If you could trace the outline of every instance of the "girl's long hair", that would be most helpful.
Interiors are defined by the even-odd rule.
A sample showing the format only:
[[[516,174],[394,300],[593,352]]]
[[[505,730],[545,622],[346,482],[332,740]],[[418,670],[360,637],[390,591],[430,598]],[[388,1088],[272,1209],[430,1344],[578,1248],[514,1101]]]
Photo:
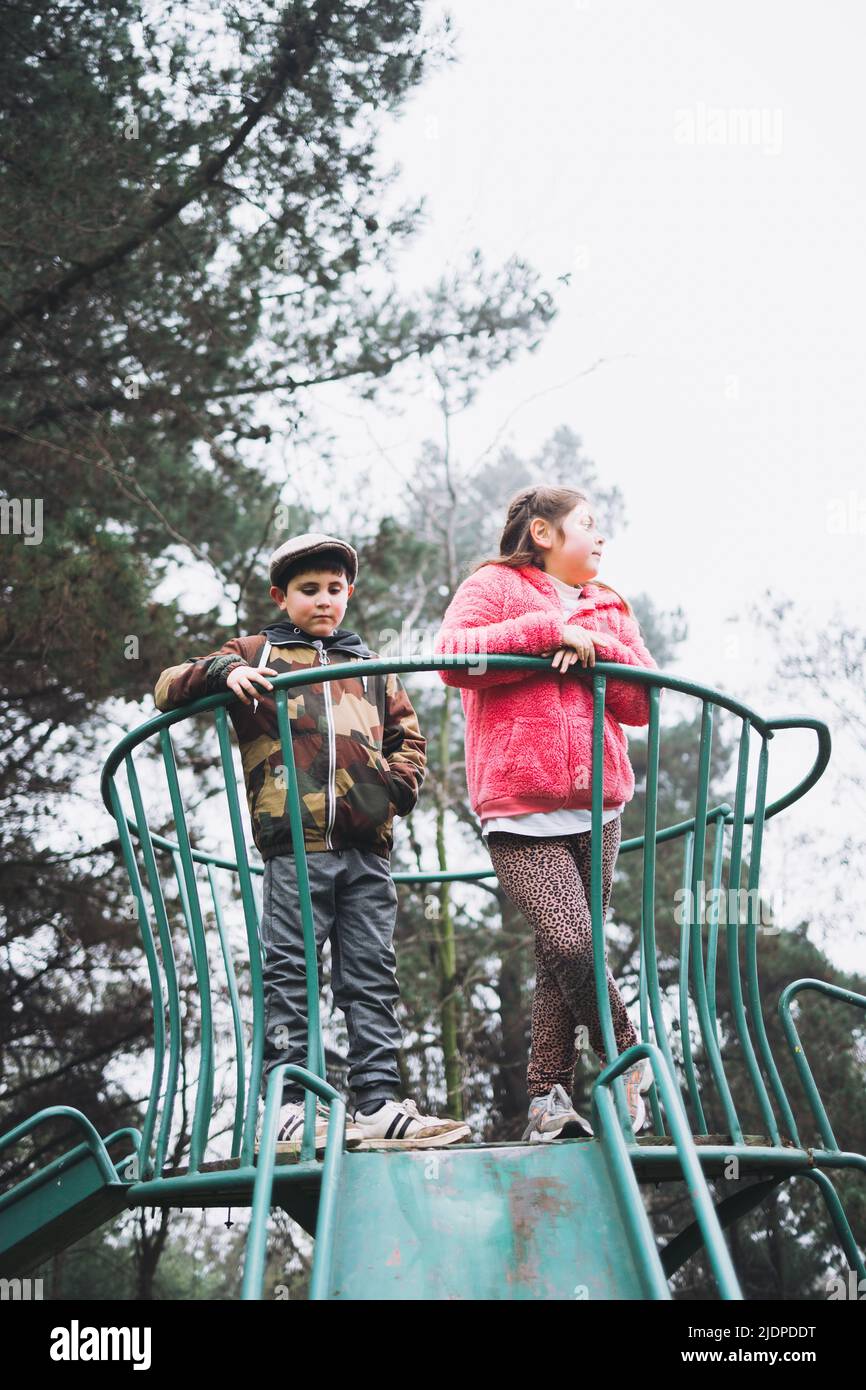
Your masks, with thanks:
[[[499,555],[481,561],[471,568],[470,575],[487,564],[499,564],[514,568],[534,567],[544,570],[543,552],[535,543],[530,532],[530,522],[538,516],[552,523],[561,540],[564,534],[561,522],[577,505],[588,501],[586,495],[575,489],[542,485],[522,489],[512,497],[508,505],[505,525],[501,534]],[[636,620],[633,608],[627,599],[611,586],[598,580],[591,580],[593,584],[614,594],[627,614]]]

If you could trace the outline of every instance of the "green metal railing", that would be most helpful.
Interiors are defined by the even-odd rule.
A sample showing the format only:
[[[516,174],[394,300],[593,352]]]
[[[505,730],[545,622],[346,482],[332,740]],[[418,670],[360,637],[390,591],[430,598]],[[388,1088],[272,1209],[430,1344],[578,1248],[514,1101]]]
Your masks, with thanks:
[[[593,692],[591,898],[595,982],[608,1065],[593,1094],[606,1134],[613,1114],[627,1155],[646,1169],[675,1153],[691,1172],[691,1139],[673,1102],[673,1077],[681,1076],[681,1097],[694,1136],[709,1136],[707,1114],[719,1115],[723,1145],[704,1147],[703,1156],[738,1155],[773,1170],[799,1171],[812,1165],[814,1155],[802,1149],[792,1109],[773,1056],[763,1015],[757,960],[759,885],[764,823],[807,793],[822,774],[831,754],[829,730],[812,718],[764,719],[748,706],[708,687],[659,672],[598,661],[591,671],[571,670],[565,678],[590,681]],[[231,1020],[235,1095],[230,1154],[239,1160],[238,1175],[256,1173],[256,1232],[270,1201],[274,1166],[252,1163],[263,1055],[262,951],[253,879],[264,870],[249,863],[225,708],[234,697],[227,692],[154,717],[119,741],[102,770],[102,798],[116,821],[142,935],[154,1001],[154,1071],[142,1133],[142,1193],[162,1197],[170,1183],[181,1181],[188,1192],[212,1178],[202,1170],[213,1112],[215,1054],[213,970],[218,945]],[[607,988],[601,869],[602,757],[607,682],[630,681],[646,687],[649,711],[643,835],[621,842],[620,853],[642,853],[639,1010],[643,1043],[651,1044],[655,1084],[648,1095],[657,1136],[672,1130],[672,1144],[666,1151],[638,1149],[629,1122]],[[287,808],[298,867],[307,980],[308,1030],[305,1078],[307,1104],[300,1165],[305,1171],[315,1160],[315,1092],[340,1109],[325,1076],[316,951],[299,799],[287,702],[292,687],[308,683],[394,672],[429,672],[478,662],[475,657],[351,662],[271,678],[286,778]],[[234,855],[218,855],[192,845],[171,733],[176,724],[207,712],[215,719]],[[178,1093],[182,1047],[178,962],[156,853],[170,856],[201,1007],[201,1033],[187,1173],[181,1178],[163,1178]],[[665,689],[697,700],[701,713],[694,814],[679,823],[659,828],[660,696]],[[716,990],[720,927],[718,903],[727,853],[727,902],[733,888],[738,904],[747,861],[747,922],[724,920],[731,1023],[768,1142],[747,1147],[725,1068]],[[676,1007],[662,992],[658,971],[656,867],[659,847],[681,841],[686,911],[681,925]],[[776,732],[791,729],[814,731],[819,745],[812,768],[793,788],[767,805],[769,744]],[[741,722],[733,804],[709,805],[714,711],[726,710]],[[175,838],[156,834],[149,823],[134,755],[155,743],[161,752]],[[251,1019],[246,1019],[220,893],[220,872],[237,879],[245,928]],[[393,874],[396,882],[411,885],[496,878],[491,867],[467,870]],[[490,668],[549,670],[549,660],[487,655]],[[215,930],[209,947],[198,867],[205,869]],[[713,1268],[721,1287],[729,1287],[730,1273],[714,1233]],[[709,847],[712,908],[705,923],[699,911]],[[750,740],[760,739],[755,791],[748,798]],[[834,1143],[825,1151],[829,1166],[854,1166],[859,1156],[842,1154]],[[116,776],[123,766],[133,814],[125,812]],[[675,1058],[669,1038],[677,1022],[681,1055]],[[745,858],[745,828],[752,830]]]
[[[287,1077],[305,1086],[307,1119],[311,1108],[314,1114],[316,1095],[329,1104],[329,1117],[315,1235],[315,1255],[309,1295],[311,1301],[322,1301],[327,1298],[333,1257],[333,1242],[338,1188],[345,1139],[346,1109],[344,1100],[329,1084],[299,1067],[284,1063],[275,1067],[268,1079],[267,1098],[252,1203],[251,1223],[247,1246],[242,1293],[243,1299],[261,1299],[266,1257],[267,1224],[272,1198],[279,1116],[284,1078]]]
[[[53,1119],[69,1119],[84,1132],[84,1139],[76,1148],[54,1160],[51,1164],[26,1178],[0,1195],[0,1210],[6,1208],[40,1185],[51,1172],[59,1172],[89,1153],[93,1157],[102,1178],[108,1186],[123,1186],[123,1180],[119,1177],[108,1153],[108,1146],[122,1136],[131,1137],[134,1146],[140,1138],[137,1131],[128,1127],[117,1131],[103,1140],[90,1120],[78,1109],[63,1105],[55,1105],[43,1108],[0,1137],[0,1150],[12,1147],[38,1127]]]
[[[646,1211],[641,1198],[629,1148],[619,1127],[608,1088],[615,1078],[622,1075],[642,1057],[647,1058],[652,1066],[655,1086],[661,1090],[683,1176],[696,1212],[697,1221],[721,1297],[727,1300],[742,1300],[742,1294],[711,1196],[705,1180],[682,1102],[674,1084],[672,1074],[660,1050],[651,1044],[642,1043],[629,1048],[599,1074],[592,1091],[592,1112],[594,1128],[607,1152],[609,1167],[631,1243],[635,1262],[648,1296],[658,1299],[670,1299],[671,1295]]]
[[[789,1047],[816,1124],[825,1147],[821,1150],[811,1150],[814,1161],[842,1168],[854,1168],[866,1173],[866,1156],[840,1150],[807,1060],[804,1049],[791,1014],[791,1005],[798,994],[808,991],[820,993],[832,999],[866,1010],[866,996],[817,979],[801,979],[786,986],[780,995],[778,1011]],[[804,1175],[813,1180],[820,1191],[850,1267],[856,1270],[859,1279],[866,1279],[866,1263],[859,1251],[839,1197],[826,1174],[816,1169]]]
[[[791,1005],[797,995],[807,991],[822,993],[829,998],[851,1004],[861,1009],[866,1009],[866,997],[857,993],[823,981],[812,979],[802,979],[786,985],[780,996],[778,1010],[789,1046],[818,1128],[827,1150],[839,1152],[839,1148],[822,1102],[791,1014]]]

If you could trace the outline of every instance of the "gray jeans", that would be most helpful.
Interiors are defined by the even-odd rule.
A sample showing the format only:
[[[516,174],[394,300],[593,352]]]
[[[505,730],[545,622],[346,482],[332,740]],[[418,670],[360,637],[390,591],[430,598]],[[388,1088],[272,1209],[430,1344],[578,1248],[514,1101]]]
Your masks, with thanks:
[[[331,984],[334,1001],[345,1015],[349,1044],[349,1085],[355,1101],[394,1098],[399,1092],[401,1082],[396,1058],[403,1039],[395,1010],[399,996],[393,940],[398,898],[388,861],[374,852],[352,849],[308,853],[307,861],[321,985],[321,955],[326,939],[331,940]],[[266,1094],[270,1070],[281,1061],[307,1066],[306,978],[296,861],[294,855],[279,855],[265,861],[261,931],[264,953],[265,1030],[262,1095]],[[303,1089],[288,1080],[283,1087],[283,1103],[303,1099]]]

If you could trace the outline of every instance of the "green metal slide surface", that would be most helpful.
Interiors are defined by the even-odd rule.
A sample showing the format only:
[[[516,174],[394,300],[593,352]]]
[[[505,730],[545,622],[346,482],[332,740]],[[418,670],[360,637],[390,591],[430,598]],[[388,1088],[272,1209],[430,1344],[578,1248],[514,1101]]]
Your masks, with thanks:
[[[0,1216],[0,1277],[24,1276],[51,1256],[73,1244],[104,1223],[111,1221],[126,1209],[129,1184],[119,1180],[115,1186],[105,1182],[90,1154],[84,1156],[58,1177],[47,1177],[45,1183],[31,1191],[13,1208]]]
[[[556,1144],[467,1146],[442,1149],[351,1152],[344,1156],[335,1220],[328,1298],[334,1299],[470,1300],[535,1299],[639,1299],[646,1298],[600,1144],[575,1140]]]
[[[1,1138],[0,1147],[5,1147],[51,1118],[65,1117],[85,1131],[85,1141],[0,1195],[0,1277],[24,1276],[56,1252],[61,1251],[126,1209],[132,1182],[130,1172],[140,1137],[138,1130],[122,1129],[102,1140],[85,1116],[67,1106],[47,1107]],[[128,1151],[121,1159],[115,1155],[120,1144]]]

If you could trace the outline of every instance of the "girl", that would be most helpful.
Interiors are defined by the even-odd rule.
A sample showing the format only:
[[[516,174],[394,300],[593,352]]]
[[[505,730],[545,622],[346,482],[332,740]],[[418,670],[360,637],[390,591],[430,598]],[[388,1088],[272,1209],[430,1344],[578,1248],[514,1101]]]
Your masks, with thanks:
[[[592,667],[597,659],[654,669],[656,664],[642,641],[631,605],[609,586],[596,580],[604,542],[585,495],[571,488],[542,486],[520,490],[511,500],[497,558],[476,565],[449,603],[435,646],[436,655],[491,653],[553,658],[550,672],[475,670],[472,665],[439,671],[444,684],[462,687],[468,791],[503,891],[534,927],[536,966],[530,1062],[528,1067],[529,1123],[522,1138],[542,1142],[593,1130],[571,1107],[578,1023],[587,1023],[590,1043],[601,1062],[606,1063],[595,991],[590,907],[591,749],[593,698],[590,682],[561,678],[574,663]],[[605,693],[602,852],[603,911],[606,916],[621,833],[621,813],[634,792],[634,777],[621,724],[644,726],[650,717],[647,690],[641,684],[608,679]],[[646,1122],[644,1094],[653,1081],[650,1069],[641,1062],[625,1074],[627,1101],[635,1132]],[[617,1046],[620,1053],[639,1040],[609,969],[606,977]]]

